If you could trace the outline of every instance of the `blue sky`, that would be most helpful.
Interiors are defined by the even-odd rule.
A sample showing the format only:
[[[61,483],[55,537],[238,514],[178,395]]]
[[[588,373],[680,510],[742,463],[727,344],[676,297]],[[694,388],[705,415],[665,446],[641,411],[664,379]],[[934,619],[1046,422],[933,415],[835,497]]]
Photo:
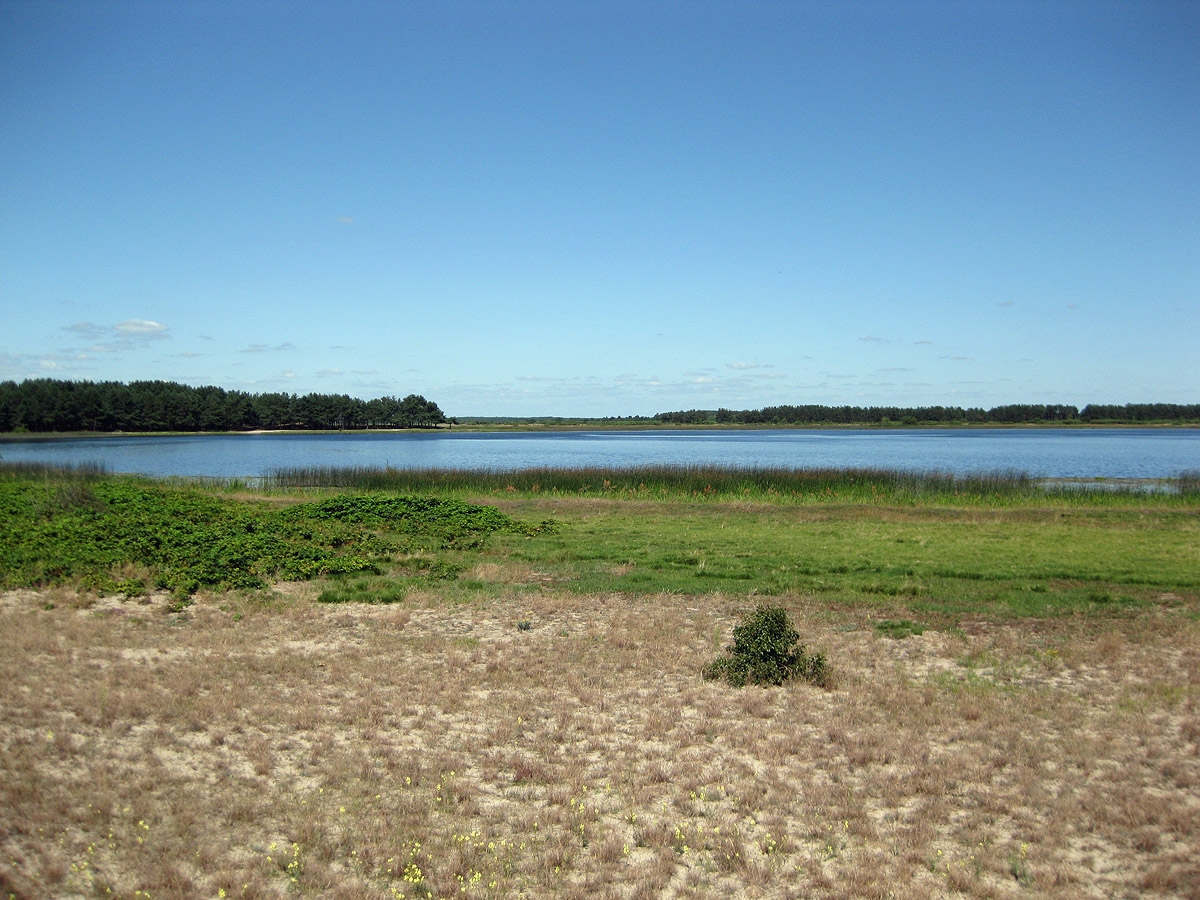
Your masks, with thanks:
[[[6,0],[0,13],[0,379],[170,380],[245,390],[427,396],[452,415],[630,415],[691,408],[752,408],[781,403],[992,406],[1012,402],[1198,402],[1200,383],[1200,2],[590,2],[88,2]]]

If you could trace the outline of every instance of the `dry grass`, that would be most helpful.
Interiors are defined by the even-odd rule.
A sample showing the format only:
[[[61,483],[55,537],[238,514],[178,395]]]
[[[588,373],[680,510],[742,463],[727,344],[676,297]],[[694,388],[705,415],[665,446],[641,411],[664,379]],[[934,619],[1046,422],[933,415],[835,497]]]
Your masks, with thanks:
[[[318,606],[310,586],[264,598],[203,597],[183,615],[167,612],[165,598],[77,604],[67,595],[8,594],[0,598],[0,892],[11,898],[536,897],[771,897],[1200,897],[1200,624],[1181,612],[1161,609],[1118,620],[987,623],[895,641],[877,636],[867,620],[836,619],[805,597],[784,598],[808,645],[828,653],[837,679],[829,692],[806,685],[735,690],[699,677],[749,603],[729,596],[566,595],[539,591],[534,571],[476,571],[509,585],[505,598],[470,607],[416,594],[402,607]]]

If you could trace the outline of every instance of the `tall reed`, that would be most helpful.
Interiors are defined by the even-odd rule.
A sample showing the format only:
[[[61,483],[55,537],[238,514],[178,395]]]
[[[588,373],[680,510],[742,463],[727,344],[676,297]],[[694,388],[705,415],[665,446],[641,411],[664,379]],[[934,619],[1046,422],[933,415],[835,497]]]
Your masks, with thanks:
[[[556,495],[672,495],[738,497],[788,496],[854,500],[877,497],[1013,497],[1031,495],[1041,490],[1040,482],[1025,473],[1014,471],[987,472],[967,475],[870,468],[837,468],[729,467],[709,465],[658,465],[627,468],[586,467],[582,468],[470,469],[406,469],[359,467],[293,467],[273,469],[265,478],[265,486],[272,489],[323,487],[399,491],[458,490],[463,491],[541,493]]]
[[[0,479],[26,479],[32,477],[41,477],[68,480],[72,479],[87,480],[103,477],[108,474],[106,466],[98,462],[85,462],[73,464],[61,463],[48,463],[37,461],[10,461],[0,460]]]
[[[1200,469],[1182,471],[1173,480],[1173,485],[1178,494],[1192,496],[1200,495]]]

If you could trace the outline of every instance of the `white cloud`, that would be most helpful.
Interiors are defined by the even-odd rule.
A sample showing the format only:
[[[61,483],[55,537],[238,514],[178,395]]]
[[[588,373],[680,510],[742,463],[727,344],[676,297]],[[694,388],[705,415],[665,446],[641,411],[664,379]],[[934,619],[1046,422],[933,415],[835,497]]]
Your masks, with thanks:
[[[151,338],[159,338],[168,337],[168,327],[160,323],[148,320],[136,319],[127,319],[114,326],[113,330],[121,335]]]

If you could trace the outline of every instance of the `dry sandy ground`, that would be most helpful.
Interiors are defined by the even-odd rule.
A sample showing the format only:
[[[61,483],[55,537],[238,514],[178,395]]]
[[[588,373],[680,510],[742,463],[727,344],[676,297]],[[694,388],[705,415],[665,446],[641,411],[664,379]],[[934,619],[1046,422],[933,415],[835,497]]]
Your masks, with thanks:
[[[581,596],[514,587],[505,601],[452,606],[431,595],[399,606],[321,606],[306,586],[290,586],[269,598],[207,597],[177,614],[160,598],[90,603],[67,594],[11,593],[0,597],[0,893],[9,898],[387,897],[897,897],[1200,897],[1200,628],[1193,613],[1169,606],[1119,619],[986,623],[896,640],[878,636],[864,613],[831,613],[800,597],[784,599],[809,648],[826,651],[836,674],[830,691],[803,684],[736,690],[699,677],[751,600],[726,596]]]

